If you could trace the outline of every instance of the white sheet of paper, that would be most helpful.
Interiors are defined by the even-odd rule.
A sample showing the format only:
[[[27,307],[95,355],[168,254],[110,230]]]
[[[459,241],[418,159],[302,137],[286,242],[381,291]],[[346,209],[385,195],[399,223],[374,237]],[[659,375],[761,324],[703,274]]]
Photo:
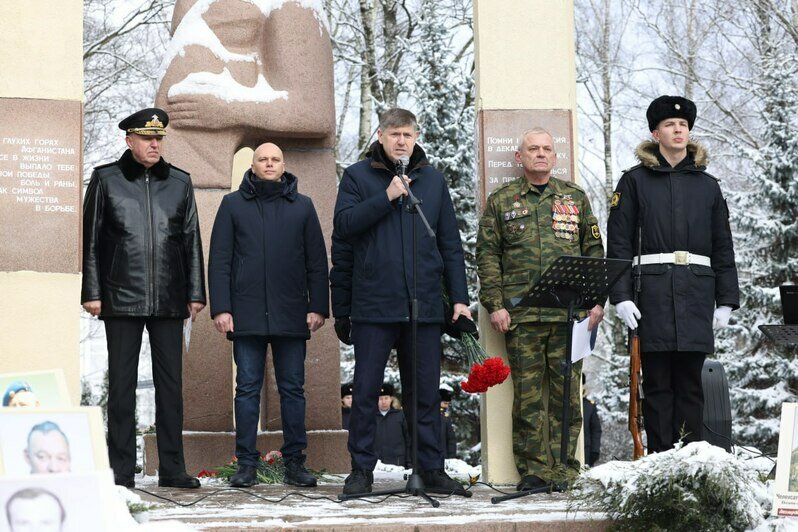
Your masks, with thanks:
[[[190,315],[184,322],[183,333],[186,353],[189,351],[190,340],[192,327],[192,320]]]
[[[595,345],[598,327],[595,327],[593,331],[588,331],[589,316],[573,324],[572,339],[571,359],[572,363],[576,362],[590,356],[591,352]]]

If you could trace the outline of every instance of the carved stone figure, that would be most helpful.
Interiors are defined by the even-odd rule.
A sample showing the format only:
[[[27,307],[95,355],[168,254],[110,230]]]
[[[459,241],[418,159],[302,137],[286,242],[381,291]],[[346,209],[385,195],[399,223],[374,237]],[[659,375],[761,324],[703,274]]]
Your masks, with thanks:
[[[312,145],[331,146],[335,138],[332,51],[320,0],[177,0],[172,23],[173,37],[165,54],[162,67],[164,73],[155,103],[169,113],[171,130],[166,154],[174,164],[189,171],[196,188],[229,188],[233,155],[242,147],[255,147],[267,139],[310,139]]]

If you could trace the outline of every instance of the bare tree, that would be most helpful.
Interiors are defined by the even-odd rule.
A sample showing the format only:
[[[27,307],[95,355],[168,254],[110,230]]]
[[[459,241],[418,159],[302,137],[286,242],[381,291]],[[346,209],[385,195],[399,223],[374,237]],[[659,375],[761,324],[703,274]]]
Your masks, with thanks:
[[[83,46],[85,103],[84,108],[84,177],[89,175],[91,167],[108,158],[117,155],[118,139],[108,133],[123,113],[153,104],[162,51],[168,38],[168,26],[173,6],[173,0],[140,0],[127,11],[120,11],[120,3],[115,0],[84,0],[84,27]]]

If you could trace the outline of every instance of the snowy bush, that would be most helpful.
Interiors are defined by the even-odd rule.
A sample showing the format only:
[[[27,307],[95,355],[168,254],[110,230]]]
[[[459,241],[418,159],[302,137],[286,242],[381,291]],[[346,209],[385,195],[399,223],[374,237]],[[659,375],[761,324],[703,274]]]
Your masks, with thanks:
[[[678,449],[649,455],[635,462],[612,462],[590,469],[578,479],[572,492],[572,505],[577,508],[603,511],[615,522],[617,530],[678,530],[707,531],[744,530],[753,528],[762,522],[764,512],[761,505],[767,498],[765,487],[757,478],[757,472],[746,466],[743,461],[705,442],[696,442]]]

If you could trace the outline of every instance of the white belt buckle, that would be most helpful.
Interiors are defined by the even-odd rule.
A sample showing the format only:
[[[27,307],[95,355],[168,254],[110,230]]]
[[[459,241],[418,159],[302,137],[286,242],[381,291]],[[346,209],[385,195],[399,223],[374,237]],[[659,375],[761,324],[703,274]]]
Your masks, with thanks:
[[[690,265],[690,253],[686,251],[674,251],[674,264],[679,265]]]

